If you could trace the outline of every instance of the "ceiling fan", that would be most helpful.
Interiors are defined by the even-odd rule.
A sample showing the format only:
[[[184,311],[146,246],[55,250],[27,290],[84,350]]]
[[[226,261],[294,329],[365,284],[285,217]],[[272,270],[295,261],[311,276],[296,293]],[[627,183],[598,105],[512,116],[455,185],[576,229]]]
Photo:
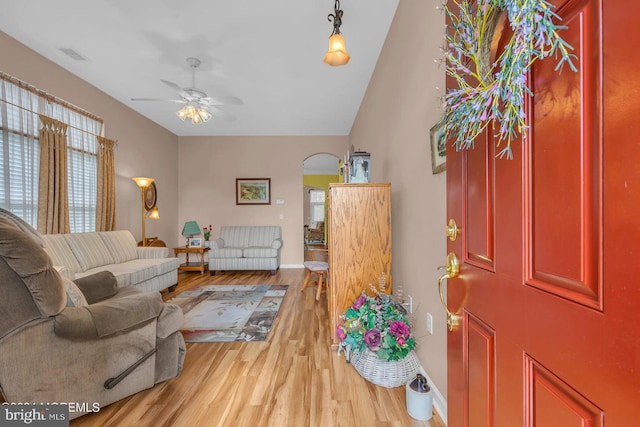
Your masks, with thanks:
[[[195,87],[195,72],[202,62],[196,58],[190,57],[186,59],[192,71],[192,83],[191,87],[182,88],[175,83],[165,80],[160,80],[165,84],[175,90],[180,95],[180,99],[133,98],[130,100],[137,101],[150,101],[171,102],[186,105],[178,111],[176,113],[181,120],[191,119],[193,124],[198,124],[209,121],[212,116],[220,117],[230,120],[235,120],[234,116],[223,110],[217,107],[227,105],[239,105],[244,104],[240,98],[233,96],[209,96],[202,90]]]

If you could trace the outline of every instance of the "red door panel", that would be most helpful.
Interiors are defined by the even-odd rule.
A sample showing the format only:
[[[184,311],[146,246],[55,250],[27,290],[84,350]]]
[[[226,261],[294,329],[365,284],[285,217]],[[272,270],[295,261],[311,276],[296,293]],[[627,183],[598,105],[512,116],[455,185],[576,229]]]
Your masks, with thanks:
[[[492,135],[482,135],[470,151],[457,152],[449,145],[447,155],[447,214],[462,227],[462,235],[447,245],[460,261],[459,276],[446,280],[448,307],[461,315],[461,327],[448,333],[448,426],[590,426],[633,426],[640,420],[640,213],[640,74],[640,61],[636,52],[640,3],[617,0],[570,0],[558,2],[556,11],[569,28],[561,34],[576,50],[579,73],[565,68],[559,75],[552,58],[535,64],[528,81],[535,95],[529,100],[527,121],[530,127],[526,140],[513,142],[513,160],[496,159]]]
[[[464,165],[466,187],[464,193],[467,210],[464,220],[463,229],[468,230],[464,235],[466,239],[466,262],[493,271],[494,244],[493,209],[493,146],[486,141],[487,133],[485,132],[476,141],[474,149],[466,153]]]
[[[526,235],[527,284],[596,309],[602,309],[601,266],[599,255],[601,248],[601,224],[598,220],[602,207],[601,172],[603,151],[601,125],[598,118],[601,114],[601,54],[598,41],[599,25],[597,2],[569,2],[559,12],[568,28],[561,34],[580,56],[575,62],[580,72],[574,73],[567,69],[560,73],[554,71],[556,64],[553,60],[539,62],[532,71],[531,86],[535,95],[530,101],[530,146],[527,158],[526,190],[525,195],[528,208],[526,222],[529,226]]]
[[[525,426],[529,426],[598,427],[603,426],[604,412],[571,387],[530,357],[525,354],[525,372],[526,378],[525,393],[526,401],[531,403],[527,407]]]
[[[466,320],[465,340],[464,347],[467,352],[466,357],[468,361],[465,376],[468,380],[468,390],[466,407],[468,407],[468,425],[473,426],[492,426],[495,406],[495,331],[479,319],[469,316]]]

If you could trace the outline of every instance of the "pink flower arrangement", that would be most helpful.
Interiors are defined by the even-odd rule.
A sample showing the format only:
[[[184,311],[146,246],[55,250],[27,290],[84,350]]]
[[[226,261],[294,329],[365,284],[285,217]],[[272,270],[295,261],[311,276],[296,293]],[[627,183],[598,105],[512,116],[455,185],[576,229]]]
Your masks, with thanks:
[[[203,233],[205,240],[205,241],[209,241],[211,230],[212,232],[212,225],[209,225],[207,229],[207,227],[203,227]]]
[[[410,327],[407,320],[405,309],[400,305],[395,303],[390,295],[382,292],[373,297],[362,293],[347,310],[343,316],[344,323],[336,328],[336,336],[341,342],[341,347],[356,352],[367,349],[375,353],[380,360],[398,360],[404,358],[415,346],[415,341],[411,334]]]

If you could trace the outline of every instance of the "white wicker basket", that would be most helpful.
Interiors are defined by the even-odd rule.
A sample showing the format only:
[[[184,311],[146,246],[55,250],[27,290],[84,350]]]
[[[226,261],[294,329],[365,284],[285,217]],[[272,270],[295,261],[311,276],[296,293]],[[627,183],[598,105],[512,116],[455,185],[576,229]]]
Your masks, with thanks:
[[[351,363],[363,378],[374,384],[388,388],[392,388],[404,385],[415,377],[419,370],[420,366],[419,359],[412,349],[405,358],[395,361],[388,361],[380,360],[374,353],[367,349],[360,352],[352,352],[350,356]]]

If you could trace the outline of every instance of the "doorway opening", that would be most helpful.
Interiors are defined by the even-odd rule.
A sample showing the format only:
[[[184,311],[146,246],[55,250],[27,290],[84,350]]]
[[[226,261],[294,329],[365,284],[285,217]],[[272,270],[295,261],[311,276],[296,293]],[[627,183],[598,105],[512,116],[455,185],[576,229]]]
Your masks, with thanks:
[[[307,249],[312,246],[326,246],[326,241],[325,219],[326,215],[326,205],[329,183],[334,183],[339,181],[338,167],[339,158],[333,154],[321,153],[317,153],[306,158],[303,162],[303,217],[304,239],[303,244],[305,255],[305,261],[307,258]]]

